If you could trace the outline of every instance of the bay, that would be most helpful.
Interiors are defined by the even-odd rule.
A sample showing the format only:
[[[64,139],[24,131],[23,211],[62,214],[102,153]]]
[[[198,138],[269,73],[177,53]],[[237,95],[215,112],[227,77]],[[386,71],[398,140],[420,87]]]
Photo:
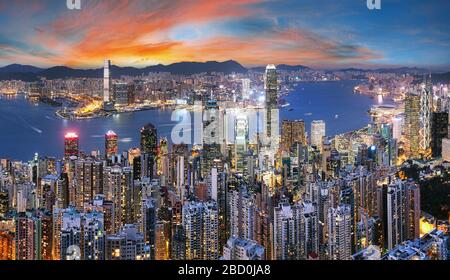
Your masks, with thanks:
[[[141,128],[148,123],[152,123],[156,125],[158,132],[158,137],[166,137],[170,139],[172,129],[177,123],[171,121],[172,111],[168,110],[152,110],[120,114],[107,118],[101,118],[86,120],[62,120],[55,115],[56,108],[42,103],[33,104],[20,95],[13,98],[0,95],[0,158],[6,158],[25,161],[32,159],[35,153],[45,156],[61,157],[64,149],[63,144],[64,134],[70,131],[78,132],[80,139],[80,146],[82,150],[88,152],[96,150],[103,152],[104,148],[104,134],[109,130],[114,130],[120,137],[119,150],[127,150],[140,145],[139,133]],[[281,119],[303,119],[309,132],[311,120],[325,120],[327,127],[327,135],[331,136],[361,128],[371,121],[367,112],[372,105],[377,104],[377,101],[366,96],[354,94],[353,89],[359,81],[340,81],[332,82],[299,83],[289,95],[283,98],[291,105],[281,110]]]

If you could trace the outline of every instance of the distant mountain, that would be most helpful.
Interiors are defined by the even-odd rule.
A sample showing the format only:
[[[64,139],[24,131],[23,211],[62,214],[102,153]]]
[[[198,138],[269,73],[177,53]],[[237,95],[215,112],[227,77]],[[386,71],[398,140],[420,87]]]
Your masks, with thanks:
[[[310,68],[306,66],[300,65],[290,65],[282,64],[277,66],[277,69],[285,71],[294,71],[309,70]]]
[[[228,74],[235,72],[236,73],[246,73],[248,70],[236,61],[230,60],[229,61],[221,62],[211,61],[203,63],[193,62],[182,62],[173,64],[166,66],[160,65],[148,67],[144,69],[149,72],[169,72],[173,74],[188,75],[207,72],[209,73],[214,72],[220,72]]]
[[[28,65],[12,64],[1,68],[0,69],[0,73],[36,73],[40,72],[44,69]]]
[[[113,78],[118,78],[121,76],[137,76],[154,72],[169,72],[173,74],[188,75],[203,73],[219,72],[227,74],[234,73],[246,73],[248,70],[236,61],[231,60],[223,62],[210,61],[205,63],[197,62],[183,62],[166,65],[158,65],[142,68],[111,66]],[[12,79],[28,81],[33,81],[37,80],[41,77],[49,79],[76,78],[101,78],[103,75],[103,68],[95,69],[75,69],[63,66],[56,66],[51,68],[45,69],[24,65],[14,64],[0,68],[0,80],[12,80]]]
[[[429,70],[423,69],[424,68],[410,67],[401,67],[399,68],[383,68],[374,70],[373,72],[382,73],[387,73],[404,74],[408,73],[417,74],[424,74],[429,73]]]
[[[309,70],[310,68],[306,66],[300,65],[291,65],[281,64],[276,66],[277,68],[277,70],[288,71],[294,71]],[[267,67],[260,66],[262,67],[254,67],[249,70],[251,70],[257,72],[264,72],[266,68]]]
[[[370,69],[349,68],[348,68],[336,70],[336,71],[347,72],[355,72],[376,73],[385,73],[404,74],[408,74],[406,73],[415,74],[424,74],[428,73],[428,70],[420,68],[414,67],[400,67],[398,68],[390,68]]]

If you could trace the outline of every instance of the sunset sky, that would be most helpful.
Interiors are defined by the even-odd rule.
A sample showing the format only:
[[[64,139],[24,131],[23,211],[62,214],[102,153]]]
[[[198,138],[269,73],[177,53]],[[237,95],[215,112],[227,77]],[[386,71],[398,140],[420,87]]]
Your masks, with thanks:
[[[13,63],[28,64],[45,67],[63,65],[82,68],[101,67],[103,59],[110,58],[115,65],[141,67],[160,63],[165,64],[183,61],[235,60],[246,66],[264,65],[269,63],[280,64],[299,64],[320,68],[417,66],[450,71],[450,0],[382,0],[382,11],[367,10],[366,0],[130,0],[82,0],[81,11],[67,9],[65,0],[0,0],[0,67]]]

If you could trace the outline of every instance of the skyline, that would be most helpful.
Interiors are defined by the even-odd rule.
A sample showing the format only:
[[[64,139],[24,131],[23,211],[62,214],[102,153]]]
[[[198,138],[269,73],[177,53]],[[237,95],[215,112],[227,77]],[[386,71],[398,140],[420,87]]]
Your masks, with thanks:
[[[310,1],[283,0],[279,1],[255,0],[237,0],[231,4],[224,1],[121,1],[104,1],[84,0],[80,11],[67,9],[65,1],[8,1],[0,0],[0,67],[15,63],[47,67],[62,65],[78,68],[91,68],[101,64],[107,56],[119,66],[132,66],[140,68],[148,65],[167,64],[183,61],[216,61],[235,60],[247,67],[258,66],[271,63],[296,65],[300,64],[315,68],[326,68],[333,69],[350,67],[369,68],[398,67],[403,66],[428,68],[434,70],[448,70],[450,66],[449,32],[445,30],[450,21],[445,15],[450,3],[436,0],[433,5],[416,1],[383,1],[381,10],[373,11],[366,8],[366,1]]]

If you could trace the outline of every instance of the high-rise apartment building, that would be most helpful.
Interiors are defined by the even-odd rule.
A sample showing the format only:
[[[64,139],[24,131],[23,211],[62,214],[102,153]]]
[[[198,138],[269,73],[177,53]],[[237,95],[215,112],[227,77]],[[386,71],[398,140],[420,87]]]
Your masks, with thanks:
[[[325,122],[321,120],[316,120],[318,121],[313,121],[311,125],[311,145],[315,146],[320,150],[318,151],[322,151],[323,142],[324,138],[326,135],[326,126]]]
[[[283,120],[281,130],[281,147],[284,151],[289,152],[292,147],[293,147],[295,143],[299,143],[306,146],[306,137],[305,124],[303,120],[293,120],[295,121],[287,120]]]
[[[342,204],[335,208],[330,208],[328,215],[328,256],[330,260],[350,260],[352,253],[352,218],[350,205]]]
[[[264,260],[265,256],[264,247],[260,246],[256,242],[252,240],[244,239],[232,236],[227,242],[223,250],[223,260]]]

